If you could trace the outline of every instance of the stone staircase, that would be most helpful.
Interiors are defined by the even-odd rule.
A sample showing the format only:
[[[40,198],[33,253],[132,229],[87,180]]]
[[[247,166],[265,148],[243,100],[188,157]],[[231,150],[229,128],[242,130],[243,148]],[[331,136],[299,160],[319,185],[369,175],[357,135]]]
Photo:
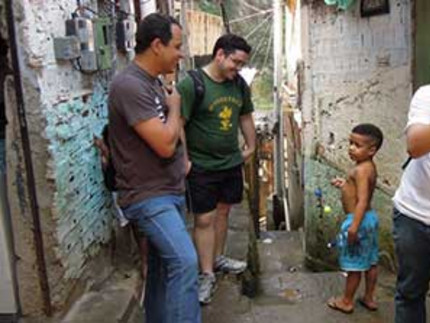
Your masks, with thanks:
[[[261,268],[260,284],[261,294],[252,301],[252,310],[255,321],[292,323],[323,322],[332,323],[343,322],[393,322],[394,318],[394,276],[385,272],[381,272],[381,277],[377,290],[377,297],[380,308],[377,312],[370,312],[360,306],[356,306],[353,314],[348,315],[329,309],[326,304],[327,300],[332,296],[342,295],[346,276],[341,272],[324,272],[318,273],[308,271],[304,266],[303,232],[291,232],[279,231],[277,232],[267,232],[263,234],[258,245],[259,256]],[[357,295],[363,294],[363,285],[362,283]]]
[[[345,277],[342,272],[310,272],[305,267],[304,243],[303,232],[288,232],[284,231],[262,232],[260,239],[256,240],[252,228],[252,223],[247,206],[243,204],[234,208],[231,215],[227,245],[227,254],[238,259],[248,259],[248,270],[240,276],[230,275],[221,275],[217,277],[217,290],[211,304],[202,307],[202,322],[207,323],[311,323],[316,322],[333,323],[363,322],[367,323],[394,322],[394,295],[395,277],[390,273],[381,270],[377,290],[377,298],[380,309],[376,312],[370,312],[357,304],[353,314],[349,315],[328,309],[326,302],[332,295],[342,295]],[[64,322],[78,323],[83,322],[112,322],[144,323],[143,314],[134,295],[137,278],[133,274],[127,278],[118,279],[100,289],[99,294],[88,297],[89,303],[81,302],[80,308],[74,308],[74,316],[69,314]],[[363,282],[357,295],[363,294]],[[254,296],[248,298],[243,293]]]

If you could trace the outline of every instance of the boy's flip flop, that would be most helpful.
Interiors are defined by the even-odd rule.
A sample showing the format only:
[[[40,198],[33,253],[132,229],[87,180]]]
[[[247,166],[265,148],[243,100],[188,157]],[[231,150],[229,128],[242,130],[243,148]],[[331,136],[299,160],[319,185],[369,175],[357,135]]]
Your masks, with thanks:
[[[377,311],[378,307],[376,306],[372,306],[368,304],[368,303],[363,300],[365,299],[361,297],[359,298],[358,299],[358,303],[366,309],[370,311]]]
[[[327,303],[327,306],[332,309],[338,311],[339,311],[345,314],[349,314],[353,313],[354,309],[353,307],[349,309],[347,309],[339,305],[339,302],[341,302],[341,300],[336,298],[330,298]]]

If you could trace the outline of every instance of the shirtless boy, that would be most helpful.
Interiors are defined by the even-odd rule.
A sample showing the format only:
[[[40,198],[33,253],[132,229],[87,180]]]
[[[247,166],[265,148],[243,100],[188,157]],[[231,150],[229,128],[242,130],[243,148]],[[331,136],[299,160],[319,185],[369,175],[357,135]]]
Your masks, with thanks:
[[[374,299],[374,294],[377,278],[378,246],[378,218],[376,213],[370,206],[377,179],[377,170],[373,158],[383,143],[383,135],[380,129],[371,124],[361,124],[352,129],[349,139],[349,157],[356,165],[349,171],[347,179],[338,178],[332,179],[332,184],[341,190],[343,209],[347,215],[346,219],[342,224],[338,238],[339,264],[342,270],[347,272],[346,286],[343,296],[330,299],[327,304],[330,308],[349,314],[354,311],[354,295],[360,283],[362,271],[365,273],[365,295],[359,299],[359,303],[369,310],[373,311],[377,309],[377,305]]]

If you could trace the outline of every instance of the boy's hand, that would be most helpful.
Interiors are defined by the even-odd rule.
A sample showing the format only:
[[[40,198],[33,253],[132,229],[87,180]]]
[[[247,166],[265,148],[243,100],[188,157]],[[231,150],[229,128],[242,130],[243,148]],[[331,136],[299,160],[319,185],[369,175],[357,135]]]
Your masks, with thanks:
[[[357,229],[352,226],[350,226],[348,230],[348,238],[347,236],[348,243],[349,245],[353,245],[358,239],[358,229]]]
[[[331,184],[337,188],[341,188],[345,185],[346,181],[345,179],[338,177],[335,178],[331,180]]]

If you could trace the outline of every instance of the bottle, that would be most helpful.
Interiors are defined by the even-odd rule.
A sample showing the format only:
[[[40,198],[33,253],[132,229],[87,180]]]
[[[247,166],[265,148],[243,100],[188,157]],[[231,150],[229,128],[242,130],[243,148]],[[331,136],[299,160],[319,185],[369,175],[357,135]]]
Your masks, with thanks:
[[[327,248],[331,249],[336,247],[339,249],[343,248],[344,246],[348,245],[348,233],[346,230],[345,232],[341,232],[336,235],[336,238],[329,242],[328,241]],[[359,231],[358,235],[357,240],[355,244],[350,247],[352,247],[360,245],[360,241],[363,237],[363,233]]]

